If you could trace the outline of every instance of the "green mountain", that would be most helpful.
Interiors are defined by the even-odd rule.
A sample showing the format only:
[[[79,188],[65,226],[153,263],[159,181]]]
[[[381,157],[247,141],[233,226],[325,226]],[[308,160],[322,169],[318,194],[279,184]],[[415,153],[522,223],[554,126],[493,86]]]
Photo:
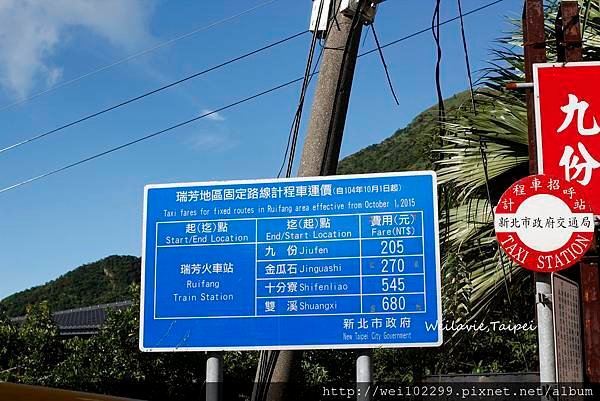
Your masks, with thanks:
[[[338,167],[338,174],[353,174],[387,172],[421,170],[432,170],[433,166],[430,156],[431,149],[439,146],[434,141],[438,118],[438,109],[437,105],[426,110],[420,114],[406,127],[398,130],[391,136],[380,143],[371,145],[341,160]],[[469,91],[465,91],[454,95],[444,101],[447,118],[452,118],[461,108],[471,108]]]
[[[140,283],[140,258],[132,256],[123,256],[113,255],[92,263],[83,265],[43,285],[31,288],[14,294],[0,301],[0,308],[6,311],[9,316],[17,316],[25,314],[27,305],[47,300],[51,309],[55,311],[125,300],[130,298],[128,290],[131,283]]]

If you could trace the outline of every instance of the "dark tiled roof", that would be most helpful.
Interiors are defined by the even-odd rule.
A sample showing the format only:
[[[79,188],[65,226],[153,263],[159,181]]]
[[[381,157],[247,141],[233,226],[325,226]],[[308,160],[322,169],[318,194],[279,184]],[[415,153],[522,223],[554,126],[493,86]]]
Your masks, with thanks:
[[[60,334],[64,336],[87,335],[95,335],[100,327],[105,321],[108,309],[125,309],[131,305],[133,301],[123,301],[111,303],[54,312],[52,317],[60,329]],[[22,323],[25,319],[25,315],[11,319],[15,322]]]

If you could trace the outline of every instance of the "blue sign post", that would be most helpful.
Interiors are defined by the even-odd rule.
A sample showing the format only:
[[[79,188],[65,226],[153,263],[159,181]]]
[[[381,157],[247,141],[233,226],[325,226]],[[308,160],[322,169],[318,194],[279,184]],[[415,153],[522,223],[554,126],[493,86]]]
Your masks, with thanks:
[[[176,351],[440,346],[442,338],[436,178],[434,172],[416,172],[269,180],[150,185],[145,188],[141,295],[140,350],[145,351]]]

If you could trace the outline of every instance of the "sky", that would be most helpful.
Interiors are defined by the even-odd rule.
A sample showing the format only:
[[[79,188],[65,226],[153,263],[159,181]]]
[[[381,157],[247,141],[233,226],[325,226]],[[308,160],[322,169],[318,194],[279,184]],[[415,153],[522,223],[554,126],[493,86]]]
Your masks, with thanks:
[[[311,10],[310,0],[230,0],[216,2],[143,0],[7,0],[0,2],[0,149],[285,37],[307,29]],[[0,194],[0,298],[47,282],[81,265],[115,254],[141,255],[142,199],[145,184],[276,177],[279,170],[301,87],[297,84],[68,170]],[[223,106],[303,75],[311,38],[308,34],[101,116],[0,154],[0,189],[9,186]],[[430,31],[383,50],[401,106],[393,101],[377,52],[358,59],[341,153],[344,157],[388,137],[437,101],[435,90],[435,45]],[[472,69],[479,72],[492,58],[493,41],[511,29],[507,19],[520,16],[522,0],[508,0],[464,18]],[[388,0],[380,5],[374,25],[382,45],[430,26],[435,0]],[[442,26],[442,88],[445,98],[468,88],[458,22]],[[197,29],[194,34],[67,84],[72,80]],[[456,1],[442,0],[441,20],[457,16]],[[300,135],[305,135],[313,93],[309,90]],[[464,13],[492,0],[462,0]],[[373,35],[367,33],[360,52],[374,48]],[[257,6],[254,10],[205,30],[200,29]]]

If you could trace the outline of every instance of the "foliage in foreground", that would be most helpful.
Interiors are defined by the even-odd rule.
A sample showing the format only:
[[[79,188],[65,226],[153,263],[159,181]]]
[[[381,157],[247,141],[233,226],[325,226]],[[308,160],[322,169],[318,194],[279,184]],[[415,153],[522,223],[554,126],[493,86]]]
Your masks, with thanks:
[[[0,318],[0,380],[115,395],[150,400],[182,400],[197,399],[204,391],[206,353],[142,353],[138,349],[139,305],[138,300],[128,309],[112,311],[98,335],[86,338],[62,338],[54,323],[47,302],[29,307],[25,322],[18,326],[5,316]],[[406,382],[419,379],[426,375],[450,372],[496,372],[528,370],[534,350],[531,346],[535,331],[504,332],[492,331],[488,333],[475,333],[468,342],[450,352],[450,348],[401,350],[377,349],[374,354],[375,378],[381,381]],[[306,352],[302,367],[302,380],[307,386],[330,382],[353,383],[355,354],[350,351],[323,351]],[[224,379],[230,391],[233,387],[243,397],[249,397],[258,359],[258,352],[227,352],[224,358]],[[134,288],[131,295],[136,296],[138,289]]]

